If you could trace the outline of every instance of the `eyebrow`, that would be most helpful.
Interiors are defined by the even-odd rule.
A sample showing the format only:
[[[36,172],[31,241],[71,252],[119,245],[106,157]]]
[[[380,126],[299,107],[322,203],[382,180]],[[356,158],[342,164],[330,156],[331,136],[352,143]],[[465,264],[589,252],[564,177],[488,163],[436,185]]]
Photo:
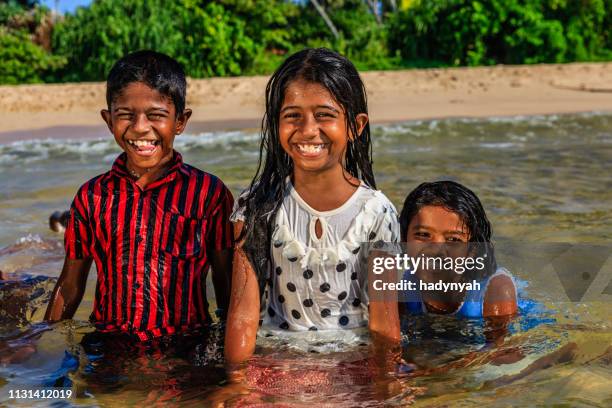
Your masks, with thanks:
[[[169,113],[169,110],[166,109],[162,107],[154,107],[147,109],[147,112],[156,111],[160,111],[165,113]],[[132,109],[128,107],[121,106],[113,109],[113,111],[117,112],[118,111],[126,111],[130,112],[133,110]]]
[[[443,231],[443,233],[448,234],[446,233],[459,234],[467,234],[467,232],[463,230],[445,230],[447,231]],[[418,224],[413,227],[415,229],[420,229],[431,230],[431,228],[423,225],[418,225]]]
[[[340,111],[330,105],[317,105],[316,108],[322,108],[331,110],[337,113],[340,113]],[[282,113],[287,110],[294,109],[299,109],[302,107],[295,105],[290,105],[281,109],[280,113]]]

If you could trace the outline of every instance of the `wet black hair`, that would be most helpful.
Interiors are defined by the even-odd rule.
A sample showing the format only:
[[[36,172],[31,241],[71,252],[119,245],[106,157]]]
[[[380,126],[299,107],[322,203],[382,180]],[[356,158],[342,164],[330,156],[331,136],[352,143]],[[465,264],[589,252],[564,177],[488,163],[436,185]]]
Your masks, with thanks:
[[[407,195],[400,216],[400,225],[402,241],[406,240],[410,223],[413,217],[425,206],[440,206],[459,215],[469,233],[469,242],[476,243],[478,252],[477,256],[485,256],[485,263],[486,267],[479,276],[466,276],[467,279],[478,279],[494,273],[497,266],[492,241],[492,227],[481,202],[473,191],[458,182],[448,181],[425,182],[421,184]]]
[[[261,291],[268,278],[272,227],[276,213],[286,194],[286,178],[292,174],[293,168],[292,160],[282,147],[279,138],[279,121],[286,90],[290,83],[297,80],[303,80],[322,85],[343,108],[349,133],[356,136],[348,140],[343,166],[349,175],[361,179],[368,187],[377,188],[372,168],[372,152],[369,122],[359,134],[356,120],[357,114],[368,113],[366,91],[363,83],[354,65],[346,58],[331,50],[323,48],[308,48],[289,56],[271,77],[266,86],[265,113],[262,122],[261,142],[258,167],[247,194],[239,200],[239,205],[245,207],[245,221],[240,239],[244,239],[243,247],[258,276]]]
[[[106,98],[109,111],[112,103],[130,83],[141,82],[156,90],[161,94],[171,99],[175,107],[177,116],[183,113],[185,107],[186,91],[187,87],[185,73],[180,63],[167,55],[151,50],[141,50],[126,55],[117,61],[111,69],[107,78],[107,85]]]

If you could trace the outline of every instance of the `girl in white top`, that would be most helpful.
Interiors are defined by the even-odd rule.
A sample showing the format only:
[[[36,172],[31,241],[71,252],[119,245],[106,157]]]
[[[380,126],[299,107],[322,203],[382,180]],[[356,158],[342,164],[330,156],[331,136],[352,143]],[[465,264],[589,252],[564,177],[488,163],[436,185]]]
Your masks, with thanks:
[[[289,57],[273,75],[266,88],[266,111],[263,123],[260,164],[251,186],[237,201],[233,217],[237,246],[234,257],[231,299],[226,331],[225,356],[229,362],[243,362],[253,354],[258,326],[262,324],[281,330],[306,331],[352,328],[368,325],[375,335],[395,341],[399,340],[399,324],[396,302],[368,301],[367,284],[367,242],[396,242],[400,238],[396,209],[383,194],[376,190],[372,170],[370,137],[365,90],[358,73],[349,60],[328,49],[306,49]]]

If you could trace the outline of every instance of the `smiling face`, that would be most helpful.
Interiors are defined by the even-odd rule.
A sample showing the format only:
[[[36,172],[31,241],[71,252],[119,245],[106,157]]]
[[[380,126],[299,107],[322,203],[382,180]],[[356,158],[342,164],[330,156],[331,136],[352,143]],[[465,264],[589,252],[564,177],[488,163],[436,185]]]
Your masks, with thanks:
[[[302,80],[295,80],[288,85],[280,112],[279,123],[279,136],[281,145],[294,162],[294,170],[312,172],[320,172],[343,166],[342,162],[348,141],[348,130],[344,110],[333,97],[326,88],[319,84]],[[360,134],[368,120],[367,114],[357,114],[357,126]]]
[[[132,82],[123,89],[121,93],[111,104],[111,110],[103,110],[101,114],[117,143],[127,154],[128,168],[141,174],[158,168],[169,161],[172,157],[174,137],[183,131],[191,113],[188,109],[177,115],[171,99],[161,94],[156,90],[141,82]]]
[[[440,243],[469,242],[469,232],[465,226],[463,221],[457,213],[449,210],[442,206],[437,206],[429,205],[421,208],[416,215],[412,218],[408,227],[408,231],[406,239],[409,242]]]
[[[465,243],[469,242],[469,232],[458,214],[441,206],[428,205],[421,208],[416,215],[411,218],[406,239],[408,243],[408,253],[415,258],[421,254],[432,257],[464,257],[468,255],[468,247]],[[422,268],[417,273],[418,278],[427,282],[435,282],[440,279],[446,282],[459,281],[462,276],[452,271],[436,270],[426,270]]]

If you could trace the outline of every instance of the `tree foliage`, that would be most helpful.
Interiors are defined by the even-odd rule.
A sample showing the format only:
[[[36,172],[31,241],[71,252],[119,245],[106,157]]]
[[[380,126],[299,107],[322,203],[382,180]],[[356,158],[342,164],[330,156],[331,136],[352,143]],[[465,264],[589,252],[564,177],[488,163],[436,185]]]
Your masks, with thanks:
[[[390,48],[400,53],[405,61],[426,61],[431,64],[454,65],[476,65],[568,62],[605,59],[610,57],[610,38],[609,25],[605,27],[605,20],[610,21],[612,1],[608,0],[482,0],[478,1],[456,0],[420,0],[395,15],[389,23]]]
[[[33,1],[10,1],[0,3],[0,62],[0,84],[38,83],[51,80],[55,71],[65,64],[66,60],[64,57],[50,54],[43,46],[44,25],[48,23],[48,10],[39,6]]]
[[[337,32],[336,36],[311,2],[304,0],[95,0],[87,7],[80,7],[73,13],[55,18],[35,0],[10,0],[0,3],[0,83],[16,83],[50,81],[102,81],[114,62],[126,53],[140,49],[153,49],[169,54],[181,62],[191,77],[230,76],[252,74],[270,74],[288,54],[306,47],[323,46],[335,49],[347,56],[362,70],[426,66],[450,66],[612,60],[612,0],[317,0]]]

